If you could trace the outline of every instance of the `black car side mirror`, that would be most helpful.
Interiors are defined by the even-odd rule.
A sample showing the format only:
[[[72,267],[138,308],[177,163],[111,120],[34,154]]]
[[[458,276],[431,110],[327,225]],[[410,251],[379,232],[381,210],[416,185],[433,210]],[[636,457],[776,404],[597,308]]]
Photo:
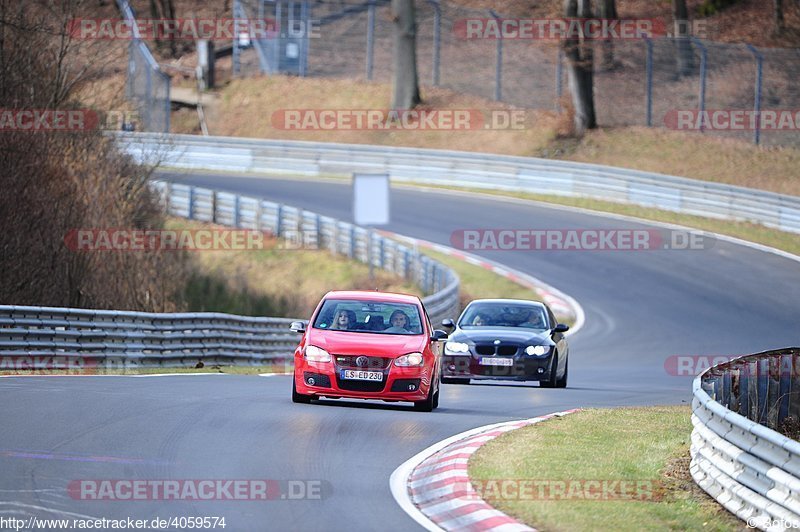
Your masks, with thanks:
[[[451,329],[455,328],[455,324],[453,320],[448,318],[449,319],[444,319],[441,323],[442,326],[446,328]]]
[[[569,325],[568,325],[560,323],[556,325],[556,326],[553,330],[554,333],[564,333],[566,332],[570,329]]]
[[[439,341],[444,340],[448,338],[448,333],[442,330],[436,329],[438,330],[434,330],[431,339],[434,341]]]
[[[304,333],[306,330],[306,326],[307,326],[306,322],[302,321],[295,321],[290,324],[290,330],[297,333]]]

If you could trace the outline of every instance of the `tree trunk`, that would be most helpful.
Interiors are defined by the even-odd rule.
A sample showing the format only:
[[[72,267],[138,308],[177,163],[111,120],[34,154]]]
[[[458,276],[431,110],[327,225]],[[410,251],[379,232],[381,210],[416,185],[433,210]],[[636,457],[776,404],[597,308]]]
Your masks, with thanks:
[[[611,70],[614,66],[614,43],[612,39],[606,39],[602,41],[602,52],[601,68],[604,70]],[[616,8],[616,0],[599,0],[599,12],[598,14],[600,19],[615,20],[619,18]]]
[[[691,45],[689,28],[688,11],[686,4],[686,0],[672,0],[673,10],[673,16],[675,27],[675,41],[677,49],[677,63],[678,75],[682,77],[692,75],[694,68],[694,53]]]
[[[392,0],[391,5],[392,9],[394,42],[393,61],[393,89],[392,110],[410,109],[421,103],[418,81],[416,58],[416,25],[414,4],[413,0]]]
[[[583,135],[587,129],[593,129],[597,127],[593,90],[593,78],[594,56],[591,42],[579,37],[564,40],[562,45],[567,62],[568,79],[574,107],[574,124],[576,134]],[[579,18],[583,19],[592,18],[591,0],[564,0],[564,13],[566,18]]]
[[[154,19],[165,19],[171,21],[175,21],[175,10],[173,0],[150,0],[150,8],[151,14]],[[159,49],[163,49],[164,45],[168,44],[169,52],[173,58],[178,56],[177,45],[175,37],[169,38],[167,43],[160,39],[157,39],[156,43]]]
[[[784,21],[783,4],[782,0],[774,0],[774,12],[775,30],[778,34],[784,30]]]

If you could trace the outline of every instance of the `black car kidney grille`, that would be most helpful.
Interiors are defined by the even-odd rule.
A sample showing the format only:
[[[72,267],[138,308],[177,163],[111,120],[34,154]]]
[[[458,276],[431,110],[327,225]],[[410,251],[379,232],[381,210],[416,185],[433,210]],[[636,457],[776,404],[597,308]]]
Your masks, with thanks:
[[[482,345],[478,344],[475,348],[477,354],[484,356],[491,356],[495,354],[495,346],[491,344],[486,345]]]
[[[509,345],[501,345],[498,347],[497,354],[500,356],[513,356],[517,354],[518,348],[517,346]]]
[[[510,345],[502,345],[496,346],[493,344],[478,344],[475,348],[477,354],[483,356],[492,356],[496,355],[501,356],[513,356],[517,354],[518,346]]]
[[[340,368],[370,370],[383,370],[389,367],[392,361],[392,358],[374,357],[364,356],[367,360],[366,364],[358,365],[357,360],[361,355],[334,355],[336,365]]]

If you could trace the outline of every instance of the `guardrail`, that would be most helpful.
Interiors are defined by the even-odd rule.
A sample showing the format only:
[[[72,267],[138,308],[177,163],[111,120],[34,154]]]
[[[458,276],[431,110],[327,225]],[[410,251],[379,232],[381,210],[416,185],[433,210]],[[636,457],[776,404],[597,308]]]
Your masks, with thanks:
[[[292,353],[298,341],[298,335],[289,331],[290,319],[247,317],[216,313],[153,313],[2,305],[0,309],[0,370],[42,370],[61,369],[90,372],[95,369],[127,369],[137,367],[183,367],[201,362],[205,364],[262,364],[282,361]]]
[[[145,134],[119,134],[120,144],[138,160],[174,168],[241,171],[285,175],[350,175],[354,172],[388,172],[393,180],[425,184],[519,191],[541,194],[589,197],[597,199],[634,204],[690,214],[753,222],[786,231],[800,233],[800,197],[782,195],[770,192],[653,173],[572,162],[477,153],[363,145],[245,139],[225,137],[200,137],[189,135]]]
[[[752,526],[765,530],[781,530],[800,527],[800,443],[784,436],[768,427],[777,428],[787,417],[800,417],[800,381],[797,371],[800,366],[800,348],[787,348],[738,358],[711,368],[696,378],[693,385],[693,424],[690,471],[696,483],[727,509]]]
[[[409,247],[361,227],[301,209],[260,199],[198,187],[155,180],[154,185],[161,195],[169,214],[238,228],[266,231],[278,237],[285,238],[299,246],[326,249],[396,274],[417,284],[427,295],[422,301],[434,326],[443,319],[455,317],[459,311],[459,280],[454,271]]]

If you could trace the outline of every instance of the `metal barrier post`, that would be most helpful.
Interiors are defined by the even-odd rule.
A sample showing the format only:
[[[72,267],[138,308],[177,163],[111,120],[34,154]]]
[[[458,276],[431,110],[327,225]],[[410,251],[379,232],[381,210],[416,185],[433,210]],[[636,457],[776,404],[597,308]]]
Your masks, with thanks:
[[[754,108],[755,116],[754,139],[754,144],[760,145],[761,129],[760,116],[762,101],[763,75],[763,55],[759,52],[757,48],[750,44],[746,44],[748,48],[755,57],[757,69],[755,87],[755,99]]]
[[[240,226],[240,197],[237,193],[234,198],[234,226],[239,229]]]
[[[499,37],[496,41],[496,64],[495,73],[496,79],[494,97],[496,101],[502,101],[502,72],[503,50],[503,39]],[[494,10],[489,10],[490,14],[499,22],[501,18]]]
[[[647,54],[646,57],[646,123],[648,127],[652,127],[653,95],[653,41],[648,37],[645,41]]]
[[[700,48],[701,52],[700,77],[699,98],[700,124],[700,130],[702,133],[705,129],[705,122],[703,118],[706,106],[706,95],[707,73],[707,47],[698,39],[692,37],[692,41]]]
[[[559,46],[556,53],[556,102],[555,106],[557,111],[561,111],[561,100],[563,93],[563,52]]]
[[[434,29],[433,33],[434,39],[432,75],[432,82],[433,86],[438,86],[440,82],[440,62],[441,40],[441,6],[439,0],[427,0],[434,7]]]
[[[368,8],[367,37],[366,64],[366,76],[367,80],[373,80],[373,67],[374,45],[375,19],[375,4],[374,0],[370,0]]]
[[[195,205],[195,187],[191,186],[189,188],[189,194],[188,217],[190,219],[194,219]]]

